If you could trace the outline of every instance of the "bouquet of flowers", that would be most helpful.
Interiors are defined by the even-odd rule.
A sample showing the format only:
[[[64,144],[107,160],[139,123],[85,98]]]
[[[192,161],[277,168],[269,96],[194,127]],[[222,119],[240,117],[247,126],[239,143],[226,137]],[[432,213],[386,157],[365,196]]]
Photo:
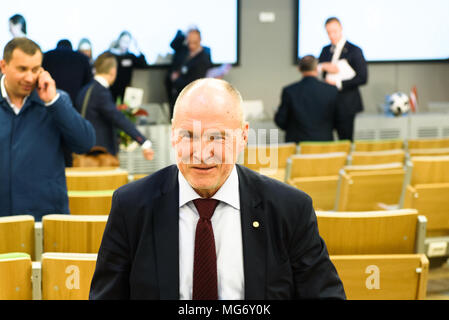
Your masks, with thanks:
[[[148,116],[148,112],[145,110],[139,107],[134,108],[130,108],[127,104],[123,103],[117,105],[117,109],[123,113],[131,122],[135,124],[137,120],[138,117],[144,116]],[[123,131],[119,129],[119,142],[120,146],[122,146],[126,148],[133,142],[133,139],[127,134]]]

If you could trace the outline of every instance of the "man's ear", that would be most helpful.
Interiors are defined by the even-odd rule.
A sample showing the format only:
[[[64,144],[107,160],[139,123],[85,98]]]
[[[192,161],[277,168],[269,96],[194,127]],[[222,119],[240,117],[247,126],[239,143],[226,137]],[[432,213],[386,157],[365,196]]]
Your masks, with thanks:
[[[0,60],[0,68],[2,73],[5,74],[6,61],[3,59],[4,60]]]
[[[245,148],[248,142],[248,135],[249,127],[249,123],[245,121],[243,124],[241,134],[243,136],[241,136],[239,152],[243,151]]]

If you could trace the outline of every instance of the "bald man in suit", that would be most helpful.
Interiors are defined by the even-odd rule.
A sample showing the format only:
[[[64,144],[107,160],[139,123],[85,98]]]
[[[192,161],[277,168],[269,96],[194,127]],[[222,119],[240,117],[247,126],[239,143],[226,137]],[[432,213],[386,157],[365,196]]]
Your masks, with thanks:
[[[249,125],[243,120],[242,99],[238,91],[225,81],[216,79],[200,79],[188,85],[181,93],[175,106],[172,124],[172,145],[175,151],[177,164],[163,169],[145,178],[121,187],[114,193],[111,210],[98,255],[97,263],[91,286],[90,299],[157,299],[182,300],[199,299],[203,300],[280,299],[345,299],[345,293],[337,272],[329,258],[326,246],[318,232],[317,221],[310,197],[297,189],[269,178],[236,164],[238,154],[246,147]],[[202,203],[215,203],[212,216],[205,217]],[[208,232],[208,238],[203,236],[204,232]]]

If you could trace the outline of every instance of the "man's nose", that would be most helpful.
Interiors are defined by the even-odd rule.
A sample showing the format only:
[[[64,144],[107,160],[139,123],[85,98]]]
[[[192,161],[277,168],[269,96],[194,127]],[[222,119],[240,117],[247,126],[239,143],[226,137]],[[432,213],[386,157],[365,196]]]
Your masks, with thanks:
[[[36,79],[36,78],[33,72],[32,71],[28,71],[25,73],[24,80],[30,83],[33,83]]]
[[[198,141],[195,141],[194,144],[193,149],[194,157],[202,162],[206,162],[212,158],[214,154],[214,151],[213,153],[214,148],[213,143],[209,141],[206,141],[206,139],[198,139]]]

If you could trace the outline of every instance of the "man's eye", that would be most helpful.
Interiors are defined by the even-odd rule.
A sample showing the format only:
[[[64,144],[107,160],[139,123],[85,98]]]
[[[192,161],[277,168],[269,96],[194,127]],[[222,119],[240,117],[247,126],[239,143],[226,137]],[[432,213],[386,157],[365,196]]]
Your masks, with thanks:
[[[223,136],[219,134],[215,135],[211,135],[208,137],[208,141],[221,141],[223,140]]]

